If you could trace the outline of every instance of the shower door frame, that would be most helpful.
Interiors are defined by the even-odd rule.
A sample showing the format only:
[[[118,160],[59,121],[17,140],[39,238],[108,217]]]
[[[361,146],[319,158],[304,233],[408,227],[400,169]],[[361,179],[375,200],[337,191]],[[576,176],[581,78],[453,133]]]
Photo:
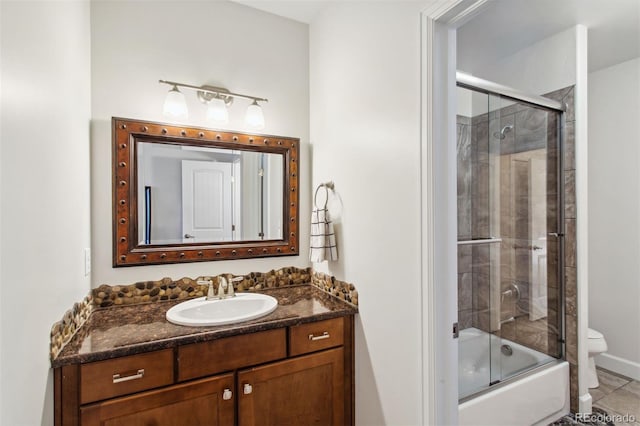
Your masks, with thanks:
[[[557,182],[557,196],[556,200],[557,212],[557,227],[556,232],[549,233],[548,237],[555,235],[558,239],[558,250],[557,269],[559,300],[558,314],[559,318],[558,324],[559,328],[560,359],[566,359],[565,335],[566,331],[565,322],[565,276],[564,272],[565,262],[565,237],[564,184],[565,180],[564,169],[564,131],[566,119],[565,115],[566,107],[561,102],[541,96],[524,93],[512,88],[505,86],[461,72],[456,71],[456,86],[489,95],[496,95],[503,99],[509,100],[536,108],[559,113],[559,118],[557,122],[557,160],[556,164]]]
[[[557,151],[556,172],[557,176],[556,197],[556,214],[557,226],[555,232],[549,232],[547,236],[553,236],[557,238],[558,250],[556,271],[558,282],[558,331],[559,357],[553,357],[562,360],[566,360],[565,293],[565,208],[564,203],[565,199],[564,186],[565,179],[564,172],[564,149],[565,141],[564,136],[566,106],[555,100],[541,96],[524,93],[515,89],[457,71],[456,76],[456,86],[462,88],[522,104],[535,108],[558,114],[557,127],[557,138],[556,147]],[[489,383],[486,388],[460,399],[461,403],[493,390],[495,386],[509,383],[529,374],[543,366],[537,366],[504,380]]]

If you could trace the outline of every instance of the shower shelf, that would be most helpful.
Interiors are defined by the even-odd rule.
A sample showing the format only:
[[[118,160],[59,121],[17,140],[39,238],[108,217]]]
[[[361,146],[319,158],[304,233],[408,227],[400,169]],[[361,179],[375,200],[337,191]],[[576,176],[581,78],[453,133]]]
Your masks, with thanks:
[[[477,239],[463,240],[457,241],[458,246],[459,245],[465,245],[482,244],[486,244],[497,243],[502,242],[502,238],[498,238],[490,237],[488,238]]]

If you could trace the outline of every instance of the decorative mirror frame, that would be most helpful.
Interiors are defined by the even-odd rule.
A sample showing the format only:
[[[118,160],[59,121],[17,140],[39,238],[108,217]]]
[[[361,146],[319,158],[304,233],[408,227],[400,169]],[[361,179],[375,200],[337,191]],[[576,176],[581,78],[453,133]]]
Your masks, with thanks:
[[[299,139],[286,137],[262,135],[150,122],[114,117],[112,121],[113,201],[113,267],[209,261],[297,255],[299,246],[298,225],[299,207],[298,182]],[[283,229],[282,240],[260,240],[229,242],[182,243],[159,245],[138,245],[138,212],[136,140],[197,146],[224,148],[249,151],[284,154],[283,219]]]

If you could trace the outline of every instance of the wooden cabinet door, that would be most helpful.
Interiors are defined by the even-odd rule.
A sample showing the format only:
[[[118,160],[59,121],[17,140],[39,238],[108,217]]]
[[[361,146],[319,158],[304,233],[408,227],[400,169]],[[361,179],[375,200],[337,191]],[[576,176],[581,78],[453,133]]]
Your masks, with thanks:
[[[235,420],[234,399],[235,401],[233,373],[173,386],[167,388],[135,394],[130,396],[112,399],[82,407],[80,411],[80,424],[88,426],[202,426],[214,426],[218,425],[233,426]]]
[[[343,425],[345,416],[344,407],[344,387],[343,348],[338,348],[241,371],[238,375],[238,425],[243,426],[255,426]]]

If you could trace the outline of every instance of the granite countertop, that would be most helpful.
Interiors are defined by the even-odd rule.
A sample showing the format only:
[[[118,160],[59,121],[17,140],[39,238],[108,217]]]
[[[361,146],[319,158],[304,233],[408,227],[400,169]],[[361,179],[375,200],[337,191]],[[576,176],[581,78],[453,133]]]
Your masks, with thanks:
[[[352,315],[358,312],[357,308],[311,285],[303,285],[262,290],[261,293],[269,294],[278,300],[278,307],[273,313],[255,320],[230,325],[199,327],[182,326],[168,322],[165,317],[166,311],[179,302],[171,301],[96,309],[76,334],[51,363],[53,368],[71,364],[91,362],[173,347],[181,345],[212,340],[225,337],[256,332],[314,321]]]

